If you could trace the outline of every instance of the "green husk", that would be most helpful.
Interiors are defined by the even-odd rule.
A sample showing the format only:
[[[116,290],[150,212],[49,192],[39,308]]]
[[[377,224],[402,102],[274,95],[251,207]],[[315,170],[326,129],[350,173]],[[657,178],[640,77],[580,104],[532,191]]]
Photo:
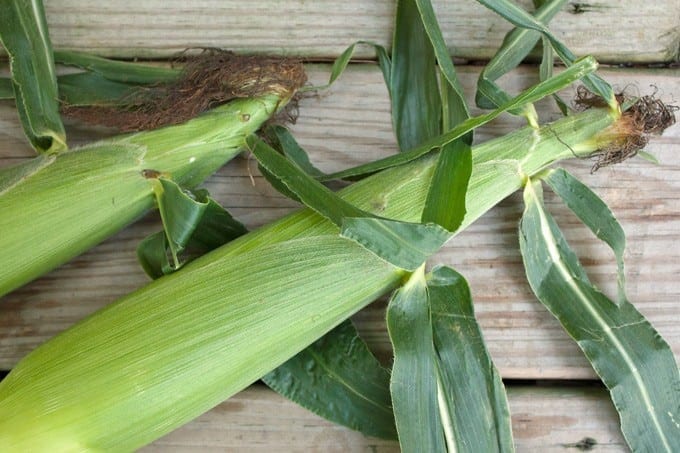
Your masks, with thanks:
[[[57,156],[40,156],[16,166],[0,170],[0,251],[0,296],[39,276],[93,246],[139,217],[154,206],[153,184],[158,177],[170,178],[182,187],[194,187],[241,151],[246,137],[253,133],[287,101],[286,97],[273,94],[256,98],[235,100],[181,125],[117,137],[65,152]]]
[[[406,274],[350,240],[338,237],[338,227],[309,210],[302,210],[262,229],[246,235],[188,264],[181,272],[161,278],[90,317],[32,352],[0,383],[0,444],[20,450],[34,449],[130,450],[141,446],[210,409],[291,357],[369,302],[399,285]],[[527,175],[535,174],[555,161],[593,150],[580,145],[617,119],[610,110],[594,109],[559,121],[543,129],[524,128],[505,137],[473,148],[473,167],[463,228],[523,184]],[[341,192],[344,198],[360,208],[390,218],[414,222],[419,221],[436,160],[436,153],[403,166],[395,167],[358,182]]]

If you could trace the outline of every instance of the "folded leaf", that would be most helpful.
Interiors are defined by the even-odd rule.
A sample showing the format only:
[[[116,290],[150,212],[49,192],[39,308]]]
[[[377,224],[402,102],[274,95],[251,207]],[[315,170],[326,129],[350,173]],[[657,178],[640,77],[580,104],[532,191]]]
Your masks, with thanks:
[[[246,233],[246,227],[236,220],[203,190],[199,190],[192,192],[183,190],[172,181],[160,177],[155,188],[157,202],[165,230],[151,235],[141,242],[137,250],[138,259],[144,270],[151,278],[155,279],[175,271],[188,262]]]
[[[471,146],[461,139],[459,139],[443,147],[438,157],[438,162],[431,182],[422,217],[422,223],[436,223],[452,233],[456,231],[462,223],[466,212],[465,202],[467,189],[472,170],[472,157]]]
[[[436,224],[424,224],[404,222],[378,218],[365,217],[361,218],[345,218],[342,224],[341,236],[351,239],[355,241],[389,263],[406,270],[413,271],[426,261],[428,257],[438,251],[451,236],[450,232]]]
[[[258,138],[251,136],[247,141],[252,152],[264,169],[286,186],[286,191],[292,192],[301,202],[339,227],[341,235],[358,243],[387,262],[406,270],[414,270],[445,243],[450,236],[450,232],[435,224],[425,224],[406,222],[381,218],[359,208],[341,198]]]

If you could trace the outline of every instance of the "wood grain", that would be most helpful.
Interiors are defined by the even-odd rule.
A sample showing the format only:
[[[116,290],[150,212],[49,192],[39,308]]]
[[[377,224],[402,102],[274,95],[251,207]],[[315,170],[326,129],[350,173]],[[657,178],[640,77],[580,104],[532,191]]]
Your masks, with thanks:
[[[50,32],[55,47],[89,51],[104,55],[130,58],[166,57],[191,46],[213,46],[248,52],[268,52],[301,55],[312,58],[336,57],[347,46],[358,39],[371,40],[386,46],[391,38],[395,2],[387,0],[333,2],[329,0],[288,0],[284,1],[256,0],[248,2],[205,0],[190,2],[179,0],[166,0],[91,2],[84,0],[44,0]],[[635,0],[603,0],[596,2],[570,2],[554,20],[551,28],[578,54],[593,53],[599,60],[611,62],[647,62],[672,61],[678,58],[680,5],[676,0],[663,0],[641,3]],[[508,23],[472,0],[434,0],[434,5],[451,52],[458,57],[477,60],[489,58],[495,52],[509,28]],[[531,0],[521,0],[521,4],[527,8],[531,6]],[[362,49],[361,56],[372,56],[368,49]]]
[[[533,297],[525,281],[518,248],[517,223],[522,209],[519,195],[509,197],[449,244],[431,263],[445,263],[456,267],[470,282],[478,316],[492,355],[504,378],[537,378],[588,379],[596,377],[578,349],[554,320]],[[629,297],[667,339],[677,355],[680,351],[680,328],[676,321],[678,314],[680,262],[680,212],[677,201],[680,190],[680,165],[677,160],[680,130],[677,125],[647,147],[662,163],[656,166],[638,158],[590,175],[590,161],[567,162],[566,166],[594,188],[607,201],[621,221],[628,236],[627,263]],[[37,345],[91,313],[147,282],[135,260],[134,248],[145,235],[159,228],[155,215],[151,215],[82,256],[4,298],[0,310],[0,369],[8,369]],[[387,96],[376,66],[355,64],[331,90],[303,99],[294,133],[323,170],[336,170],[394,152]],[[244,156],[230,163],[206,183],[208,190],[252,229],[295,209],[295,204],[279,195],[257,174],[255,163]],[[580,254],[594,282],[611,295],[615,292],[613,256],[551,196],[547,201],[572,244]],[[616,85],[649,93],[653,83],[664,100],[673,100],[680,92],[680,70],[609,70],[602,73]],[[7,165],[31,156],[11,103],[0,103],[0,165]],[[361,331],[382,358],[389,361],[390,351],[384,328],[384,303],[379,301],[354,317]],[[477,133],[478,142],[503,134],[519,123],[516,118],[506,117]],[[512,74],[506,82],[514,89],[532,83],[534,68],[524,67]],[[90,140],[97,134],[91,130],[71,127],[68,134],[73,143]],[[461,77],[469,93],[479,70],[475,67],[460,67]],[[319,84],[326,78],[326,66],[310,66],[310,79]],[[543,121],[558,117],[550,103],[539,104]]]
[[[164,452],[260,452],[372,452],[386,453],[400,451],[396,442],[366,437],[354,431],[332,424],[261,386],[253,386],[190,423],[141,450],[145,453]],[[628,451],[619,430],[617,415],[605,392],[594,388],[573,388],[509,387],[508,394],[517,453],[579,451],[576,445],[588,438],[596,442],[595,449],[599,452],[621,452]]]

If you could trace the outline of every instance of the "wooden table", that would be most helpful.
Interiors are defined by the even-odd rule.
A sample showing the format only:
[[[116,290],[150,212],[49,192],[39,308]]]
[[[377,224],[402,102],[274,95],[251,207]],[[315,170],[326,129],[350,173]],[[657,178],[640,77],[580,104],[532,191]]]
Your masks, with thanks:
[[[517,236],[517,225],[522,207],[519,193],[508,198],[454,240],[430,262],[451,264],[469,279],[479,320],[495,362],[507,384],[517,451],[557,451],[584,446],[583,439],[595,439],[599,451],[626,451],[613,406],[578,348],[532,295],[523,274]],[[350,0],[343,2],[293,0],[237,2],[209,0],[194,4],[177,0],[119,1],[100,6],[83,0],[45,0],[54,47],[91,51],[108,56],[162,59],[189,46],[217,46],[231,49],[306,56],[310,81],[320,84],[328,77],[329,61],[356,39],[370,39],[387,45],[391,34],[392,2]],[[626,254],[629,297],[679,354],[680,243],[680,128],[676,125],[646,148],[660,160],[659,166],[637,158],[590,175],[591,161],[571,161],[563,165],[587,183],[606,200],[623,225],[629,241]],[[159,226],[156,215],[150,215],[80,257],[2,299],[0,310],[0,369],[8,370],[31,349],[85,316],[148,282],[135,260],[136,243]],[[606,63],[636,63],[635,67],[606,67],[601,74],[618,88],[646,94],[656,92],[664,101],[680,102],[680,70],[677,65],[680,30],[680,4],[675,0],[645,2],[607,0],[596,4],[572,3],[554,19],[552,28],[579,54],[591,53]],[[199,418],[147,447],[146,451],[397,451],[396,443],[371,438],[331,424],[256,384]],[[320,168],[330,172],[395,152],[386,88],[368,50],[360,51],[360,58],[333,87],[300,101],[300,118],[292,130]],[[452,53],[462,60],[458,67],[467,94],[472,95],[480,67],[473,62],[490,57],[510,26],[472,1],[439,1],[434,3]],[[250,228],[256,228],[296,208],[295,204],[279,195],[258,175],[255,161],[244,155],[224,167],[205,184],[212,194]],[[615,259],[554,197],[547,196],[547,203],[582,259],[593,281],[608,294],[615,294]],[[0,167],[32,157],[11,102],[0,102]],[[385,301],[378,301],[354,317],[361,332],[382,360],[389,361],[390,353],[384,323]],[[527,64],[504,79],[504,85],[515,92],[536,80],[536,67]],[[520,123],[516,118],[505,117],[478,131],[477,142],[502,135]],[[85,143],[100,136],[100,132],[71,123],[68,130],[70,143]],[[558,117],[554,107],[548,101],[538,105],[542,122]]]

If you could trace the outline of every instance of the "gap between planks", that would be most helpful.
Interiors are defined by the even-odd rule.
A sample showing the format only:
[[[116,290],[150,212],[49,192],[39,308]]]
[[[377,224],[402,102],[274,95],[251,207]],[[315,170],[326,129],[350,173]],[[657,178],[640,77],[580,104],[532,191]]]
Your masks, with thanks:
[[[140,450],[144,453],[163,452],[221,452],[226,451],[271,452],[399,452],[397,442],[367,437],[355,431],[333,424],[287,400],[263,386],[255,384],[193,421]],[[578,451],[577,446],[589,439],[596,441],[595,450],[601,452],[617,452],[628,451],[620,431],[618,417],[605,391],[595,388],[519,387],[507,388],[515,444],[517,453]]]
[[[148,0],[143,2],[128,0],[95,3],[84,0],[50,0],[45,2],[48,25],[55,48],[87,51],[102,55],[130,58],[149,58],[168,57],[189,47],[219,47],[241,52],[264,52],[317,58],[338,56],[347,46],[358,39],[369,40],[386,46],[391,41],[395,2],[391,0],[333,2],[329,0],[287,0],[283,1],[255,0],[245,3],[204,0],[195,4],[180,0]],[[659,0],[642,4],[636,0],[604,0],[590,3],[569,2],[549,26],[577,55],[592,54],[602,62],[670,62],[678,59],[680,3],[675,0]],[[433,0],[433,5],[451,53],[458,57],[475,60],[488,59],[494,54],[511,25],[503,19],[474,1]],[[520,0],[520,4],[528,10],[533,9],[531,0]],[[359,57],[373,56],[369,49],[359,49]]]

